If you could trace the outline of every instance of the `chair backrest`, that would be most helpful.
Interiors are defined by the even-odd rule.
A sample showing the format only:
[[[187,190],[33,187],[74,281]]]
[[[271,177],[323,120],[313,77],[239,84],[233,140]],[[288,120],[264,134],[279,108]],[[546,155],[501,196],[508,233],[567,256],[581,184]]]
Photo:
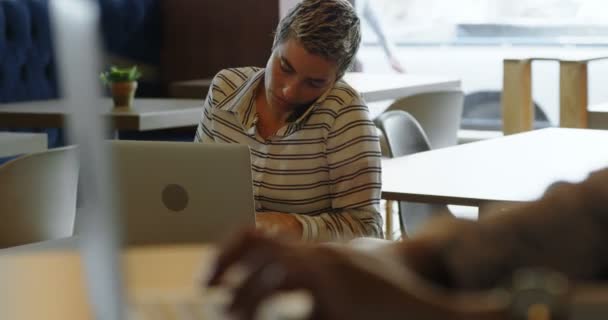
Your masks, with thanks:
[[[0,247],[7,247],[40,241],[72,236],[76,209],[76,200],[78,173],[78,164],[75,147],[64,147],[37,153],[28,154],[10,161],[0,167],[0,220]]]
[[[461,129],[478,130],[491,130],[502,131],[502,125],[501,91],[496,91],[488,90],[486,91],[478,91],[467,94],[464,98],[464,104],[461,125]],[[535,120],[534,125],[535,129],[550,127],[551,123],[542,108],[534,101]]]
[[[457,143],[462,114],[464,95],[462,91],[439,91],[433,92],[423,93],[405,97],[397,100],[390,105],[386,110],[402,110],[407,112],[415,118],[423,129],[427,136],[432,148],[436,149],[454,145]]]
[[[418,152],[422,152],[431,150],[429,142],[423,129],[413,116],[406,112],[401,110],[394,110],[383,113],[374,120],[376,125],[381,131],[388,147],[388,157],[394,157],[407,156]],[[449,214],[449,209],[444,205],[436,205],[401,201],[399,204],[399,215],[401,230],[404,235],[409,236],[413,235],[434,216]]]
[[[394,110],[385,112],[378,116],[374,121],[376,125],[381,131],[385,138],[388,149],[388,157],[397,157],[404,156],[419,152],[427,151],[431,149],[428,139],[424,131],[416,119],[410,113],[400,110]]]

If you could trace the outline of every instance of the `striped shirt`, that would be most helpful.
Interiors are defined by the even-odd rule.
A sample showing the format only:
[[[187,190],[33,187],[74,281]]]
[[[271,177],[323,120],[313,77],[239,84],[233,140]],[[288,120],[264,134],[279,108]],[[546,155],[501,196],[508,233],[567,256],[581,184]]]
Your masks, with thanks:
[[[249,145],[252,157],[252,171],[256,212],[281,212],[294,215],[303,225],[303,240],[320,241],[343,240],[361,236],[382,237],[382,220],[378,210],[381,186],[380,146],[375,126],[369,119],[368,110],[358,93],[344,81],[339,81],[305,110],[296,111],[294,117],[273,135],[264,140],[256,131],[257,116],[255,104],[255,90],[259,84],[263,83],[264,69],[252,68],[223,69],[214,78],[204,105],[202,117],[196,133],[195,142],[212,143],[237,143]]]

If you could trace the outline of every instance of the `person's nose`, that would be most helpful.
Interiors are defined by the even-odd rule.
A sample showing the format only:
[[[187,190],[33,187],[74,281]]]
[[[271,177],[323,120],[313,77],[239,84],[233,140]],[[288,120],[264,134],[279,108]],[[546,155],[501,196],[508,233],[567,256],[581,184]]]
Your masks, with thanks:
[[[283,98],[289,102],[294,101],[296,100],[298,88],[297,87],[297,82],[294,80],[290,80],[285,82],[283,86],[282,91]]]

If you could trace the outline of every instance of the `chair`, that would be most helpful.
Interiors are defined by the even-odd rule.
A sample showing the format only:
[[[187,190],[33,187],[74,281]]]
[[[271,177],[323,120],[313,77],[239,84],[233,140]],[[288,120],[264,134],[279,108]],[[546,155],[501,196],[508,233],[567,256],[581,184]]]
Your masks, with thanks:
[[[395,110],[402,110],[407,112],[415,118],[426,134],[432,148],[436,149],[455,145],[458,141],[458,132],[461,121],[464,95],[462,91],[440,91],[418,94],[405,97],[397,100],[388,107],[386,111]]]
[[[464,98],[464,104],[461,125],[461,129],[472,130],[487,130],[502,131],[501,91],[478,91],[467,94]],[[534,104],[535,116],[534,129],[546,128],[552,126],[545,113],[536,102]]]
[[[374,120],[376,125],[381,131],[385,139],[388,150],[385,151],[389,157],[397,157],[410,155],[419,152],[429,151],[431,148],[424,131],[415,118],[405,111],[399,110],[394,110],[383,113]],[[421,226],[434,216],[445,214],[451,214],[446,205],[436,205],[401,201],[399,204],[399,217],[401,229],[404,235],[411,236],[415,234]]]
[[[78,164],[75,147],[64,147],[26,155],[10,161],[0,167],[0,216],[3,220],[0,226],[0,247],[7,247],[70,236],[72,235],[75,216],[78,173]]]

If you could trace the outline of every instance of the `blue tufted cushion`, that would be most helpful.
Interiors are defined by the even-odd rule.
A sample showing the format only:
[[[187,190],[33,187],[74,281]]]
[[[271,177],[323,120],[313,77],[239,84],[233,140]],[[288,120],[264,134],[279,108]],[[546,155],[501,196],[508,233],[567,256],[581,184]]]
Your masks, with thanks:
[[[3,55],[21,63],[25,62],[25,55],[31,43],[30,27],[31,23],[31,19],[29,9],[27,6],[27,1],[11,0],[4,0],[0,2],[0,7],[4,14],[4,32],[2,36],[2,40],[4,43],[4,50]]]
[[[0,103],[58,98],[60,95],[54,58],[49,15],[48,0],[0,0]],[[98,0],[100,7],[102,36],[107,50],[118,55],[153,65],[159,65],[161,41],[160,0]],[[49,147],[63,146],[63,135],[60,129],[23,129],[22,131],[48,132]]]
[[[160,0],[99,0],[102,28],[102,36],[107,50],[112,53],[139,61],[158,66],[160,59],[161,34],[160,19]]]
[[[126,0],[122,1],[110,0],[99,0],[102,28],[104,40],[109,50],[114,51],[119,50],[124,47],[129,40],[130,36],[141,23],[144,15],[143,8],[141,1],[135,0]]]
[[[12,102],[55,98],[59,96],[50,27],[48,0],[0,0],[0,102]],[[107,49],[113,53],[157,66],[160,60],[160,0],[97,0],[100,6],[102,35]]]
[[[0,102],[12,102],[58,98],[57,78],[55,72],[47,0],[0,0]],[[44,132],[48,134],[49,147],[55,147],[63,145],[63,135],[60,129],[21,129],[13,131]]]
[[[17,155],[5,157],[0,157],[0,166],[1,166],[5,163],[17,158],[18,158],[22,156],[22,154],[18,155]]]
[[[33,100],[56,98],[58,96],[49,27],[48,4],[47,0],[1,0],[0,8],[0,102],[9,102]]]
[[[3,20],[4,32],[0,41],[4,44],[2,52],[1,64],[3,76],[2,95],[2,102],[18,101],[25,100],[27,97],[24,82],[23,84],[21,75],[22,67],[26,62],[26,55],[31,43],[30,34],[30,15],[25,1],[13,1],[5,0],[0,2],[0,8],[3,12],[4,22]]]
[[[34,100],[43,99],[55,98],[59,96],[57,81],[57,77],[55,72],[54,53],[51,37],[50,21],[49,17],[47,0],[27,0],[30,10],[31,19],[30,32],[31,46],[26,58],[26,63],[23,77],[28,99]]]

